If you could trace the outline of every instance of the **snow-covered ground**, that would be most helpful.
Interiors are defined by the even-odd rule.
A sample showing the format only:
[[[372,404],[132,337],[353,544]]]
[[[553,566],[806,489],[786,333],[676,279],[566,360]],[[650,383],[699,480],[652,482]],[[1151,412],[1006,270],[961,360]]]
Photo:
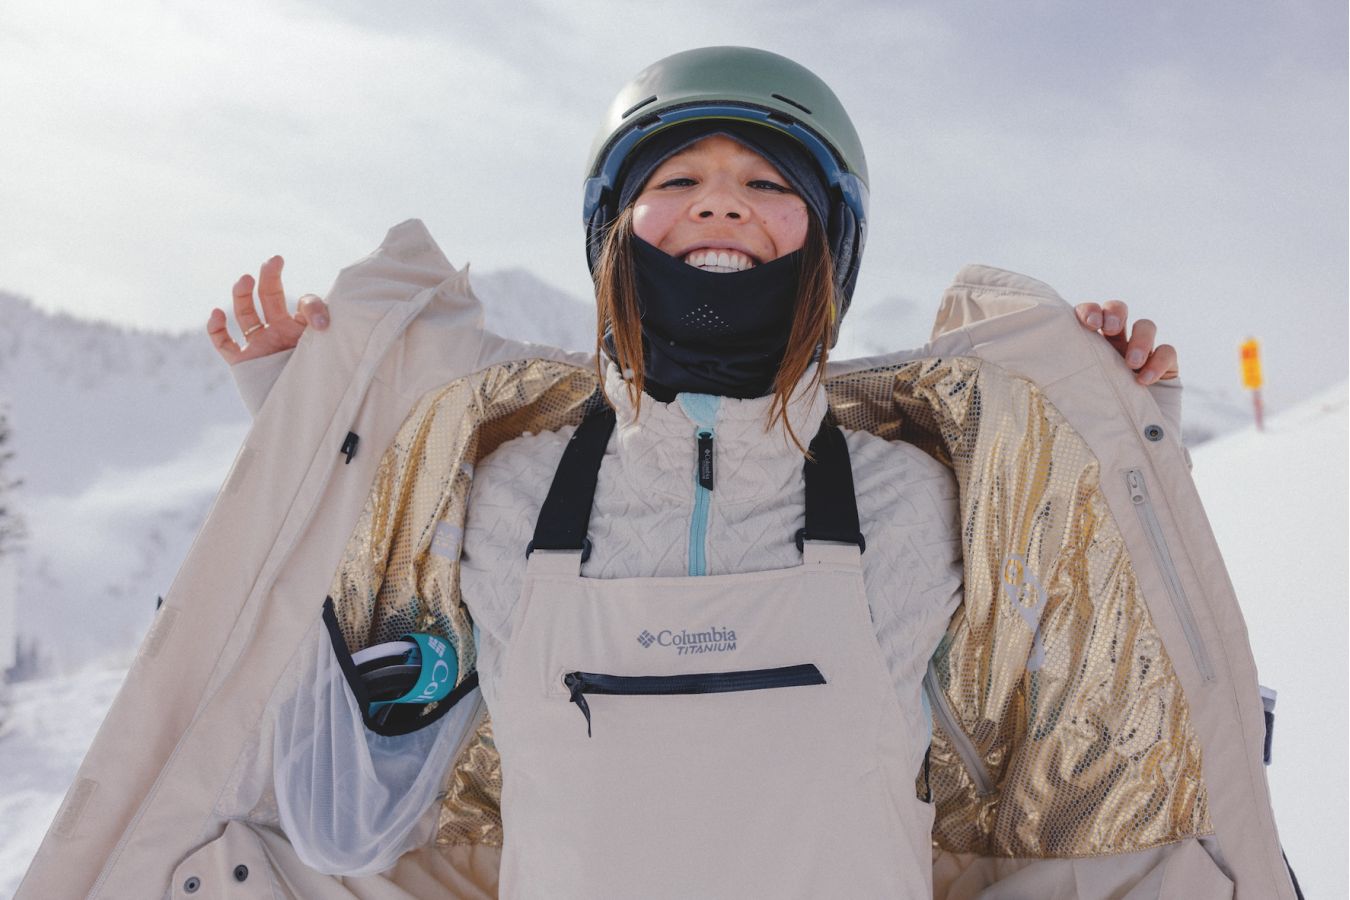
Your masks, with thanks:
[[[0,713],[0,897],[11,898],[38,847],[82,759],[125,676],[126,667],[103,664],[67,676],[12,685]]]
[[[1242,606],[1261,683],[1278,691],[1271,765],[1267,771],[1282,844],[1308,898],[1350,898],[1347,876],[1347,727],[1347,608],[1350,598],[1347,564],[1350,542],[1347,526],[1347,387],[1343,385],[1315,397],[1269,421],[1263,434],[1251,428],[1216,439],[1195,450],[1193,473]]]
[[[1195,475],[1242,603],[1262,682],[1279,690],[1273,764],[1268,770],[1275,809],[1285,848],[1309,898],[1349,897],[1345,849],[1347,845],[1347,596],[1350,586],[1347,570],[1347,388],[1343,385],[1273,418],[1263,434],[1249,429],[1221,438],[1195,450]],[[0,876],[0,896],[14,892],[125,673],[125,667],[109,662],[67,676],[13,685],[0,715]]]

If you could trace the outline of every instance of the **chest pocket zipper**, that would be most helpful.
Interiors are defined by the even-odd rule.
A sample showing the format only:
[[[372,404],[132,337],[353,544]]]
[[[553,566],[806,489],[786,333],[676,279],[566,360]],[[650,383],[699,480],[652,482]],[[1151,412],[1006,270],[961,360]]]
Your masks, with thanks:
[[[1199,626],[1169,550],[1163,530],[1149,497],[1143,472],[1138,468],[1126,471],[1126,481],[1130,496],[1161,572],[1170,598],[1197,667],[1204,681],[1209,682],[1215,678],[1213,665],[1201,636]]]
[[[653,696],[658,695],[678,695],[735,692],[825,684],[825,680],[814,663],[784,667],[716,673],[685,674],[661,676],[624,676],[573,671],[563,675],[563,683],[568,689],[571,702],[576,703],[586,719],[589,738],[591,734],[591,712],[585,694]]]

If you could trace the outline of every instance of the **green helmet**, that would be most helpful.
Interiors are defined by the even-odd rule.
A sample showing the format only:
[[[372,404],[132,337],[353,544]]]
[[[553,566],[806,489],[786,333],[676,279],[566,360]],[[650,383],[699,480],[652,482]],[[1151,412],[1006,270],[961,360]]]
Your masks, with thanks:
[[[865,239],[868,184],[866,161],[857,132],[838,98],[823,81],[799,63],[760,49],[724,46],[693,49],[661,59],[640,72],[614,99],[593,145],[584,187],[583,220],[587,235],[588,261],[593,271],[608,227],[618,214],[619,177],[633,149],[653,134],[678,124],[698,120],[726,120],[759,124],[790,136],[802,144],[818,164],[831,191],[830,221],[825,224],[840,294],[840,318],[850,302]]]

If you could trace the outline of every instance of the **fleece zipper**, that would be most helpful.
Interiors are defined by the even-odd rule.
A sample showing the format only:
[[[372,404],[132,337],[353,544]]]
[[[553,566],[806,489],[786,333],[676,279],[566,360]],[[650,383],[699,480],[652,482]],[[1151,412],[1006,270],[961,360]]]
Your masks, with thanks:
[[[691,516],[689,534],[689,576],[707,575],[707,534],[714,479],[714,455],[715,421],[721,398],[713,395],[699,394],[679,394],[678,398],[682,408],[695,425],[695,459],[693,511]]]

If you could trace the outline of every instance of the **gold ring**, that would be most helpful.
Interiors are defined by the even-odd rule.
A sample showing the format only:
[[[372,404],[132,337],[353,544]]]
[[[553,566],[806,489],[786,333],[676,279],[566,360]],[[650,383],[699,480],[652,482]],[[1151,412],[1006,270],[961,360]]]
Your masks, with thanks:
[[[254,325],[248,328],[243,331],[243,337],[246,339],[253,333],[265,327],[263,323],[255,323]]]

